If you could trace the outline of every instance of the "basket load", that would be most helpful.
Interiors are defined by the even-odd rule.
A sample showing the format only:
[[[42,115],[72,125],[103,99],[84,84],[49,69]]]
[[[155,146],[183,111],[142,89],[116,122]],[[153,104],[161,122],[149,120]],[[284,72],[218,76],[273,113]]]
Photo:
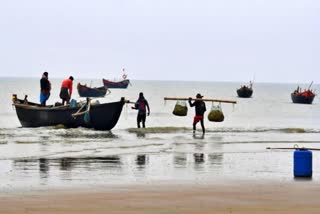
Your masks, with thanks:
[[[184,101],[177,101],[177,102],[174,108],[173,113],[174,115],[179,116],[186,116],[188,111],[187,103]]]
[[[213,104],[210,111],[208,115],[208,120],[212,122],[220,122],[224,121],[224,115],[221,108],[221,104],[217,105],[217,106]]]

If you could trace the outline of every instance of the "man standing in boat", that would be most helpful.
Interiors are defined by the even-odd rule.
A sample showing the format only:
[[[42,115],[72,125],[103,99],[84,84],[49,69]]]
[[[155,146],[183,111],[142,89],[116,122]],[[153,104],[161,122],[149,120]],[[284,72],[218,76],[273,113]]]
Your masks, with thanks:
[[[40,85],[41,89],[40,94],[40,100],[41,106],[46,106],[46,102],[49,98],[50,95],[51,85],[50,81],[48,79],[48,72],[44,72],[40,81]]]
[[[60,97],[62,100],[62,105],[64,105],[66,101],[66,104],[70,104],[69,103],[71,98],[72,92],[73,82],[74,78],[71,76],[67,79],[63,80],[62,84],[61,85]]]
[[[131,108],[134,109],[138,110],[137,121],[137,127],[140,128],[140,124],[142,121],[142,127],[145,128],[145,123],[147,114],[149,117],[150,113],[150,110],[148,102],[144,97],[143,93],[141,92],[140,91],[138,100],[136,102],[134,107]],[[148,110],[148,114],[147,112],[146,110]]]
[[[193,103],[191,102],[192,98],[190,96],[189,99],[189,103],[190,107],[196,106],[195,107],[195,114],[193,124],[193,131],[195,134],[196,128],[196,124],[200,121],[202,129],[203,134],[205,134],[204,119],[204,114],[206,110],[206,106],[204,100],[203,102],[202,97],[203,97],[199,92],[196,96],[197,99]]]

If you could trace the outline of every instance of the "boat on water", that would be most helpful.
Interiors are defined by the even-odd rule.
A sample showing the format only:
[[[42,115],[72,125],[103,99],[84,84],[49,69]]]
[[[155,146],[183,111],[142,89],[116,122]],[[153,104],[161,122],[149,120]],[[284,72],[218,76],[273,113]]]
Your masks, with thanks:
[[[125,68],[123,68],[122,71],[123,71],[122,80],[118,81],[114,81],[108,80],[103,78],[102,80],[104,85],[104,87],[109,88],[126,89],[130,83],[130,81],[131,80],[127,79],[127,74],[125,72]]]
[[[64,125],[65,127],[72,128],[81,127],[92,128],[98,130],[111,130],[117,123],[122,111],[125,100],[123,97],[119,102],[104,103],[103,104],[97,103],[93,103],[88,97],[86,102],[80,103],[73,102],[73,104],[64,106],[41,106],[40,104],[29,102],[26,98],[23,100],[17,98],[17,94],[12,96],[13,106],[15,107],[17,115],[22,127],[36,127],[49,126]]]
[[[237,93],[239,97],[244,98],[250,98],[252,96],[253,92],[252,85],[252,83],[251,80],[249,86],[244,85],[242,86],[238,89],[237,88]]]
[[[103,97],[105,96],[107,92],[107,88],[104,86],[100,87],[96,87],[92,88],[82,84],[78,83],[77,88],[78,92],[80,97],[93,97],[91,98],[99,97]]]
[[[120,81],[112,81],[105,79],[103,79],[103,81],[104,87],[108,88],[112,88],[125,89],[127,88],[130,82],[130,80],[129,79],[125,79]]]
[[[293,102],[293,103],[308,104],[312,104],[313,100],[316,95],[313,91],[309,89],[302,92],[301,93],[301,89],[299,87],[292,93],[291,94],[291,98]]]

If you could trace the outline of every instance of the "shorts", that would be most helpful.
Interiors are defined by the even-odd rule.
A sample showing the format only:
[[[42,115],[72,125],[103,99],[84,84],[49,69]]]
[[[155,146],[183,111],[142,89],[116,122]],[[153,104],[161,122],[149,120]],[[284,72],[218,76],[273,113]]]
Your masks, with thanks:
[[[44,103],[45,102],[49,99],[50,93],[43,94],[45,93],[40,92],[40,103]]]
[[[60,93],[60,98],[64,100],[69,100],[70,98],[69,91],[68,93],[68,88],[62,87]]]
[[[195,118],[194,119],[193,124],[197,124],[200,120],[203,120],[204,116],[202,115],[197,115],[193,117]]]

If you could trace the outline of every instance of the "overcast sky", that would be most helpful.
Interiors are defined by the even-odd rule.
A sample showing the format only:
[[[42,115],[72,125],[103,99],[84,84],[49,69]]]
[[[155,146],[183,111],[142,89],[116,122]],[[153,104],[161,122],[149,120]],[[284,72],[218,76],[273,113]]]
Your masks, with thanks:
[[[48,71],[51,78],[57,78],[72,75],[76,78],[121,78],[124,66],[130,79],[220,81],[249,81],[255,76],[256,82],[320,82],[320,0],[157,0],[0,0],[0,76],[31,77],[40,77],[43,71]]]

